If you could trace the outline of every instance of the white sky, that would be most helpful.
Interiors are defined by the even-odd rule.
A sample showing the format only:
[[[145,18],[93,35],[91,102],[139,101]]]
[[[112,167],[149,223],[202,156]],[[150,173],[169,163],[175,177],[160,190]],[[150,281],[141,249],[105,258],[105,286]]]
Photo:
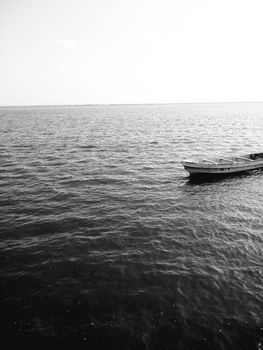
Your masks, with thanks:
[[[146,103],[189,102],[245,101],[263,101],[263,0],[0,0],[0,105],[73,104],[106,103]]]

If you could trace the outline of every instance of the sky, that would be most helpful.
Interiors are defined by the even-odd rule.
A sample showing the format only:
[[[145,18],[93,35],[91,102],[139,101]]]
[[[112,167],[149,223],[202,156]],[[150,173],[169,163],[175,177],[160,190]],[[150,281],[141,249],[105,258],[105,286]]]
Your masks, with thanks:
[[[0,0],[0,106],[19,105],[157,103],[230,102],[263,101],[263,47],[262,43],[263,29],[263,0],[15,0]]]

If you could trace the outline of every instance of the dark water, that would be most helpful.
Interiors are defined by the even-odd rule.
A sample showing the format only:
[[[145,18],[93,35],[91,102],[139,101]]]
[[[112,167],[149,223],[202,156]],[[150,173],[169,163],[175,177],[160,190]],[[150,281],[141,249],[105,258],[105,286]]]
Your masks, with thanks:
[[[0,320],[1,340],[8,340],[9,344],[31,344],[44,347],[69,345],[94,349],[263,349],[263,172],[215,181],[196,183],[190,182],[180,163],[182,159],[197,156],[239,154],[263,149],[263,104],[213,104],[207,105],[86,106],[68,107],[0,108],[0,203],[1,207],[0,262]]]

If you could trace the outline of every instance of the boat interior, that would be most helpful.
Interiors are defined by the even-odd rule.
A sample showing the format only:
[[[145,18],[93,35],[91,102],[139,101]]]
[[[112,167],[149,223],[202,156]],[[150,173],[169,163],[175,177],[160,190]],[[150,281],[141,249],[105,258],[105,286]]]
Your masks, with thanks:
[[[247,162],[252,162],[258,160],[263,160],[263,153],[251,153],[253,154],[242,155],[244,156],[225,157],[221,157],[210,159],[204,159],[200,162],[202,163],[209,164],[216,164],[214,165],[223,164],[235,164]]]

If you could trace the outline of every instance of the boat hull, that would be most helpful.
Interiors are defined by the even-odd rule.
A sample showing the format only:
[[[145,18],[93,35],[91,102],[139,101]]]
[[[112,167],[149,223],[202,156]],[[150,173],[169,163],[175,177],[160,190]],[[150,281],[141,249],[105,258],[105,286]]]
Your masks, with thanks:
[[[263,169],[263,159],[250,162],[247,162],[235,165],[231,164],[223,164],[213,165],[203,164],[191,162],[182,162],[185,169],[189,174],[190,177],[219,177],[238,174],[249,172],[256,170]]]
[[[231,177],[244,174],[250,174],[254,172],[258,171],[261,169],[263,169],[263,165],[261,168],[252,169],[248,170],[243,170],[231,172],[210,173],[206,172],[199,172],[189,173],[189,178],[192,179],[217,179],[222,178]]]

